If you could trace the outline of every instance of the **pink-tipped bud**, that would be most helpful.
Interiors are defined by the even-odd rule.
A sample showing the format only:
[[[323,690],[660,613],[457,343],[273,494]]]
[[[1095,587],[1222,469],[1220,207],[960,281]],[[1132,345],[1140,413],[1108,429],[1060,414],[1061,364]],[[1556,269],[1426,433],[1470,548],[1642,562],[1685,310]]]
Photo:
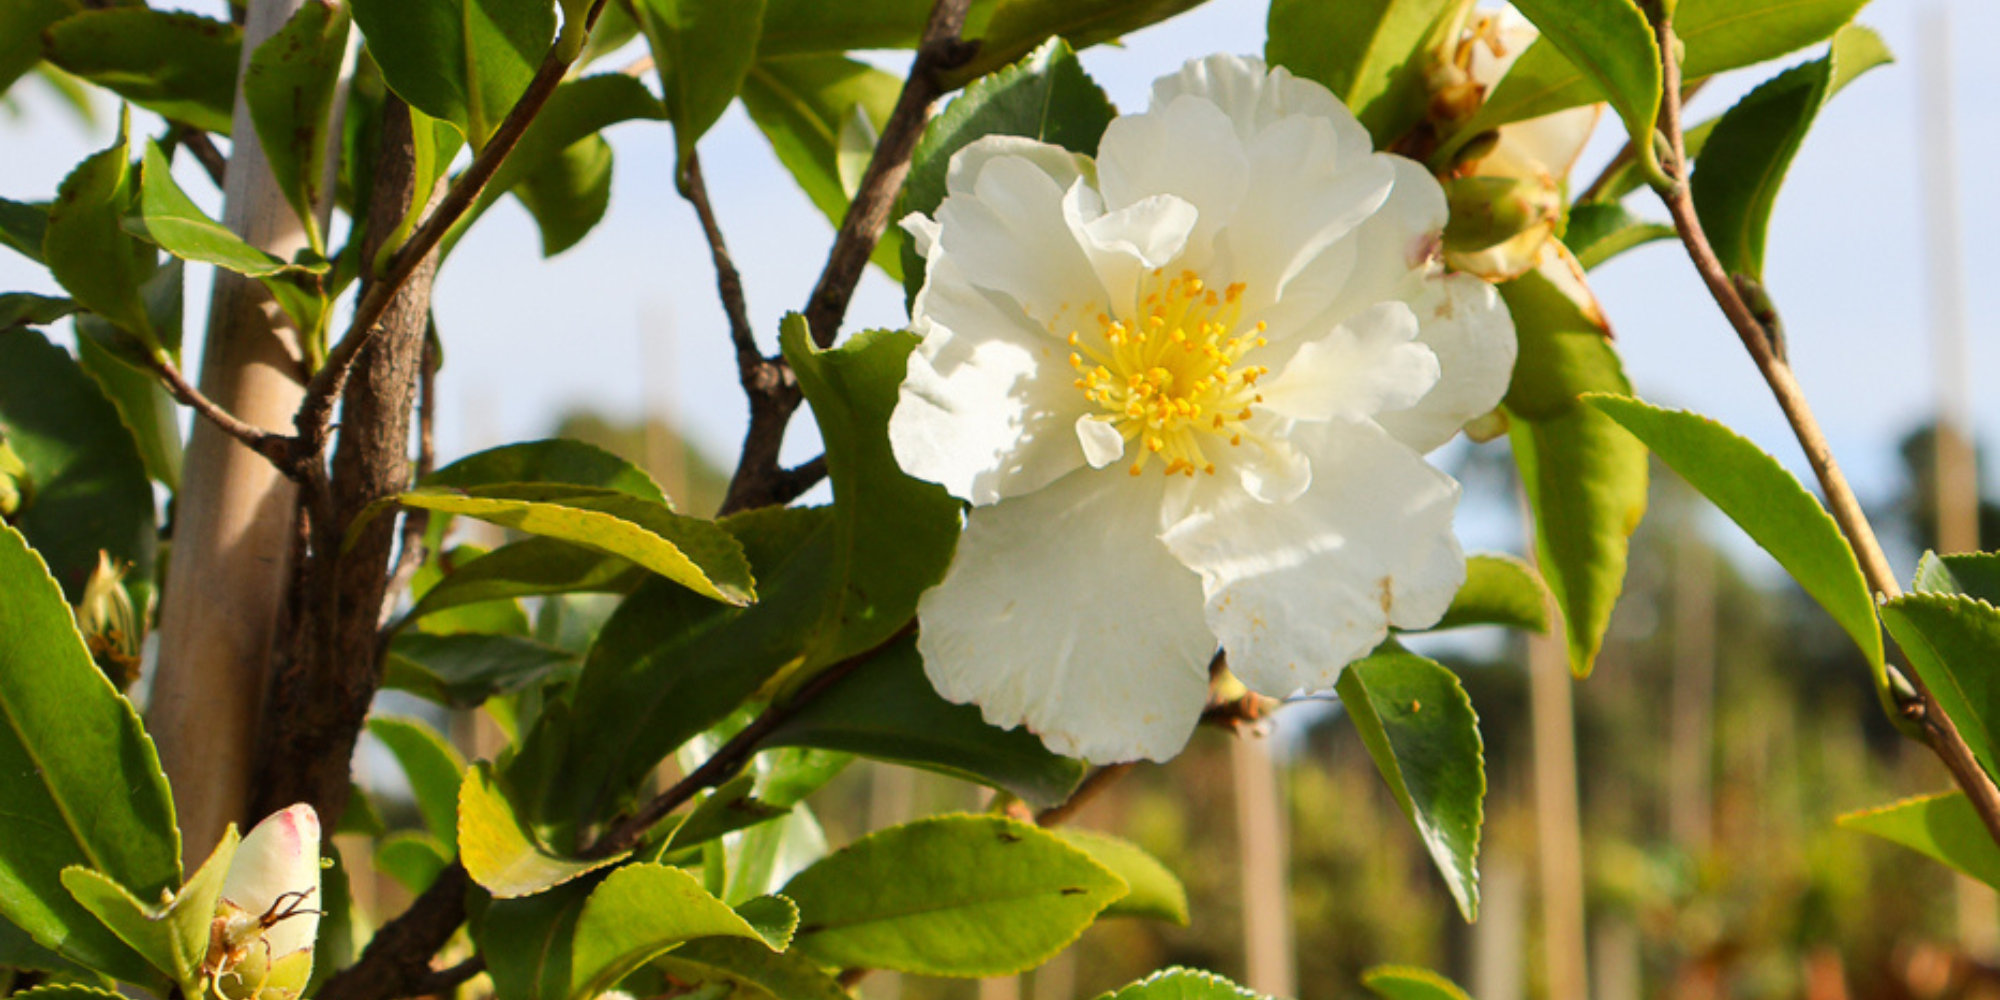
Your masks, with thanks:
[[[223,885],[222,898],[212,929],[207,968],[216,992],[229,1000],[295,1000],[309,977],[321,910],[320,863],[321,827],[312,806],[300,803],[265,818],[240,843]]]

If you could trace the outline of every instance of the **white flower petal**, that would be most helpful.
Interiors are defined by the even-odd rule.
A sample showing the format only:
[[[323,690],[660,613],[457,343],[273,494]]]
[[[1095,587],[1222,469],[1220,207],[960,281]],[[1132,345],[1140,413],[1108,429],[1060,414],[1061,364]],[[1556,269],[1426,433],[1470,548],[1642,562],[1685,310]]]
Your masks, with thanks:
[[[1077,418],[1075,428],[1086,461],[1092,468],[1101,469],[1123,457],[1125,439],[1110,422],[1093,415],[1085,415]]]
[[[1282,66],[1271,70],[1259,59],[1220,54],[1187,63],[1178,72],[1155,81],[1151,97],[1154,108],[1164,106],[1184,95],[1198,96],[1216,104],[1228,115],[1246,144],[1258,133],[1288,116],[1305,116],[1325,120],[1336,129],[1342,149],[1365,150],[1372,148],[1372,139],[1351,112],[1322,84],[1295,76]]]
[[[953,155],[947,167],[946,195],[974,193],[977,178],[988,163],[999,158],[1018,158],[1031,162],[1052,179],[1059,188],[1066,188],[1084,173],[1088,160],[1062,147],[1020,136],[988,135],[969,143]]]
[[[1322,421],[1338,417],[1350,420],[1368,419],[1382,412],[1405,409],[1424,397],[1439,380],[1439,358],[1425,345],[1413,342],[1419,331],[1419,322],[1409,307],[1399,301],[1379,304],[1346,321],[1322,338],[1303,344],[1275,379],[1262,386],[1265,408],[1297,420]]]
[[[896,460],[911,476],[939,483],[954,495],[980,505],[1036,490],[1082,464],[1083,456],[1069,427],[1088,402],[1070,384],[1065,347],[1003,299],[973,286],[959,270],[958,258],[948,256],[932,263],[914,309],[923,341],[911,355],[888,431]]]
[[[1006,728],[1024,724],[1056,752],[1104,763],[1144,758],[1166,761],[1182,748],[1205,705],[1208,661],[1215,644],[1200,616],[1201,590],[1197,577],[1176,561],[1156,536],[1164,476],[1130,477],[1122,470],[1075,472],[1037,493],[972,511],[948,575],[921,600],[919,644],[931,682],[949,701],[978,703],[987,722]]]
[[[1294,116],[1280,120],[1248,141],[1246,150],[1251,182],[1240,207],[1220,238],[1232,273],[1247,282],[1246,308],[1255,310],[1283,296],[1287,284],[1317,256],[1379,209],[1389,196],[1396,173],[1389,157],[1372,155],[1364,132],[1357,143],[1344,142],[1326,120],[1314,117]]]
[[[1464,559],[1450,526],[1459,491],[1457,483],[1369,423],[1300,424],[1292,439],[1309,455],[1315,470],[1313,487],[1291,504],[1263,505],[1243,496],[1193,513],[1162,536],[1177,557],[1202,574],[1208,620],[1227,652],[1231,670],[1253,689],[1276,696],[1332,687],[1344,665],[1372,650],[1391,628],[1434,625],[1464,580]]]
[[[948,196],[937,211],[938,234],[930,259],[934,263],[944,257],[955,258],[964,274],[981,287],[1005,293],[1043,324],[1066,325],[1077,315],[1094,315],[1101,307],[1104,295],[1090,263],[1068,228],[1062,205],[1067,182],[1050,175],[1038,159],[1018,156],[996,156],[984,162],[968,192]]]
[[[1216,232],[1234,216],[1249,184],[1248,165],[1243,146],[1229,118],[1212,102],[1197,97],[1185,96],[1143,114],[1123,116],[1112,121],[1101,139],[1097,164],[1100,191],[1106,210],[1113,212],[1157,195],[1171,194],[1194,206],[1199,219],[1189,236],[1180,266],[1198,269],[1208,265]]]
[[[1452,438],[1465,423],[1496,408],[1508,388],[1518,348],[1513,321],[1493,286],[1470,275],[1456,274],[1427,279],[1413,306],[1419,325],[1417,341],[1435,353],[1441,373],[1436,385],[1411,408],[1378,415],[1375,421],[1399,440],[1420,453],[1429,452]]]
[[[1182,253],[1199,217],[1194,206],[1173,195],[1153,195],[1116,211],[1106,212],[1098,194],[1086,185],[1074,184],[1064,197],[1065,218],[1095,270],[1108,301],[1126,316],[1138,309],[1138,288],[1145,273],[1173,262]]]
[[[253,918],[273,917],[289,912],[293,915],[276,920],[263,933],[273,961],[314,945],[324,901],[320,895],[321,828],[315,811],[309,804],[299,803],[273,814],[257,824],[239,844],[224,881],[221,898]]]

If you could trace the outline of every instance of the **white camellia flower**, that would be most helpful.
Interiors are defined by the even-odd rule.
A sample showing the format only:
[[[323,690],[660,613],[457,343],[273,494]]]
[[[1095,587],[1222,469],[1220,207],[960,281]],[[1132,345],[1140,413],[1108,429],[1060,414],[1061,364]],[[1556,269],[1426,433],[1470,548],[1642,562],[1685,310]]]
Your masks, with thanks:
[[[258,824],[239,844],[226,875],[212,929],[207,969],[216,991],[229,1000],[296,1000],[310,977],[321,909],[321,828],[314,808],[302,802],[273,814]]]
[[[901,465],[973,504],[952,568],[921,601],[919,645],[931,680],[947,699],[978,704],[991,724],[1030,727],[1055,751],[1101,762],[1174,756],[1199,720],[1217,643],[1247,685],[1274,696],[1332,687],[1344,665],[1373,649],[1391,628],[1435,624],[1464,579],[1464,558],[1451,530],[1459,485],[1422,459],[1502,397],[1516,352],[1512,323],[1489,284],[1443,271],[1436,257],[1447,209],[1438,183],[1414,162],[1371,151],[1370,136],[1326,88],[1248,59],[1215,55],[1156,82],[1150,110],[1113,121],[1094,161],[1026,138],[983,137],[954,156],[937,216],[906,221],[929,265],[912,317],[923,342],[911,357],[889,434]]]

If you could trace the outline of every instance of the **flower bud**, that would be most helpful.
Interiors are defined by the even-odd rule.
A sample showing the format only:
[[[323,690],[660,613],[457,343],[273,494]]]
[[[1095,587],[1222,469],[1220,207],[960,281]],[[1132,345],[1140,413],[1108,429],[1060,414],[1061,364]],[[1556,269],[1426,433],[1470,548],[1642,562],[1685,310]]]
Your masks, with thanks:
[[[239,845],[222,889],[222,899],[211,927],[211,945],[205,968],[215,993],[226,1000],[296,1000],[305,987],[312,969],[312,956],[320,915],[320,824],[312,806],[300,802],[261,821]]]
[[[1561,212],[1561,193],[1548,185],[1515,178],[1496,176],[1471,176],[1452,179],[1444,183],[1450,214],[1444,233],[1444,247],[1448,253],[1473,253],[1490,248],[1537,228],[1551,228]]]
[[[137,679],[140,669],[140,647],[143,637],[139,616],[124,585],[125,569],[114,564],[107,553],[100,552],[99,563],[88,580],[76,609],[77,625],[95,662],[120,690],[128,689]]]
[[[32,495],[32,484],[25,464],[4,440],[0,438],[0,519],[11,520],[26,504]]]

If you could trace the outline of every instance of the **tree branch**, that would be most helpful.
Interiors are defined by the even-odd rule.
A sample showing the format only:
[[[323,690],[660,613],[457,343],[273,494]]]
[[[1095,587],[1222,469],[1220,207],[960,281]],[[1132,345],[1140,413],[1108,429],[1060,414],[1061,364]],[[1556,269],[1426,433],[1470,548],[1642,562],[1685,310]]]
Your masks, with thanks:
[[[1831,513],[1855,553],[1870,589],[1882,599],[1893,599],[1903,593],[1895,575],[1802,390],[1770,334],[1726,272],[1704,232],[1690,194],[1682,119],[1681,75],[1671,17],[1655,21],[1665,78],[1660,123],[1671,152],[1672,187],[1658,191],[1696,270],[1768,384],[1813,469]],[[1959,731],[1918,676],[1904,676],[1915,697],[1901,700],[1893,708],[1914,725],[1966,794],[1995,841],[2000,843],[2000,789],[1977,761]]]
[[[454,860],[405,911],[377,931],[355,964],[327,979],[315,1000],[386,1000],[417,995],[430,978],[432,957],[447,944],[466,917],[466,894],[472,885],[463,865]]]
[[[152,355],[147,358],[153,371],[162,381],[169,392],[178,402],[195,410],[200,416],[251,450],[263,456],[281,469],[289,452],[289,437],[254,426],[236,417],[193,386],[169,359],[160,355]]]

